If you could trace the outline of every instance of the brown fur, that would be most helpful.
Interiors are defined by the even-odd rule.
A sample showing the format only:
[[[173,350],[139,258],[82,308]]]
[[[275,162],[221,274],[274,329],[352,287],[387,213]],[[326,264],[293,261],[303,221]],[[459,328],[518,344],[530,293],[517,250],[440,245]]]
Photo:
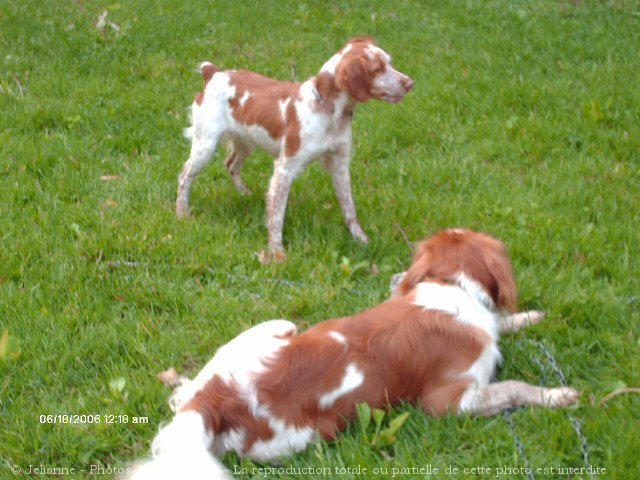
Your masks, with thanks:
[[[269,440],[274,434],[265,419],[257,419],[251,414],[245,401],[241,399],[233,385],[223,381],[216,375],[187,403],[181,408],[181,412],[195,411],[202,415],[205,426],[215,434],[235,429],[244,430],[247,434],[245,449],[249,449],[257,440]]]
[[[290,157],[299,151],[301,141],[300,138],[300,124],[294,103],[290,102],[287,107],[285,115],[286,115],[285,151],[285,155]]]
[[[206,84],[210,81],[214,74],[220,71],[219,67],[213,64],[209,63],[203,65],[201,71],[203,78],[205,86],[206,88]]]
[[[282,349],[277,358],[268,364],[269,370],[257,382],[260,402],[268,406],[272,414],[295,426],[315,426],[328,439],[334,438],[336,432],[346,426],[342,418],[352,416],[356,403],[365,402],[374,407],[382,407],[389,403],[396,404],[402,401],[418,401],[427,413],[439,415],[454,410],[467,382],[456,382],[452,388],[450,379],[466,371],[481,353],[489,338],[476,328],[456,323],[450,315],[426,310],[413,304],[410,295],[387,302],[354,316],[324,322],[293,338],[288,346]],[[365,376],[364,384],[352,392],[337,399],[333,406],[324,409],[319,406],[318,397],[338,387],[349,364],[354,364]],[[332,331],[342,334],[348,342],[347,347],[328,335]]]
[[[371,79],[367,69],[367,59],[361,56],[356,56],[347,54],[341,61],[336,68],[336,83],[339,89],[348,93],[350,97],[359,102],[365,102],[372,98],[371,89]]]
[[[282,237],[287,205],[292,183],[311,162],[318,160],[328,169],[346,223],[352,236],[365,244],[369,239],[358,222],[349,171],[352,145],[351,122],[356,104],[374,97],[389,103],[397,103],[413,88],[413,79],[391,67],[389,56],[369,39],[358,38],[351,41],[323,65],[319,74],[301,83],[274,80],[246,70],[231,70],[218,73],[217,67],[204,63],[201,68],[205,83],[205,90],[197,95],[192,108],[192,126],[184,132],[192,139],[191,153],[179,177],[175,212],[181,218],[189,216],[189,196],[193,182],[210,161],[221,140],[226,141],[229,150],[226,165],[237,190],[244,194],[250,193],[242,179],[241,170],[245,161],[257,147],[264,149],[277,160],[267,193],[267,224],[269,236],[269,253],[260,257],[263,264],[286,259]]]
[[[452,314],[416,305],[413,288],[422,280],[447,284],[461,271],[481,284],[491,295],[498,308],[513,308],[515,304],[515,285],[509,261],[502,243],[488,236],[467,230],[458,229],[441,232],[422,244],[402,284],[406,294],[387,301],[378,306],[352,316],[325,321],[299,334],[288,337],[289,343],[277,351],[274,357],[265,362],[265,371],[254,380],[258,403],[288,426],[299,428],[310,427],[315,429],[327,440],[333,439],[355,413],[355,405],[364,402],[374,408],[382,408],[402,402],[414,402],[427,414],[437,416],[457,412],[462,395],[474,380],[465,374],[493,340],[485,330],[456,320]],[[216,433],[239,427],[247,432],[246,453],[257,440],[272,438],[273,434],[266,420],[254,418],[236,392],[215,377],[182,410],[196,410],[202,413],[208,426]],[[362,384],[336,398],[333,404],[322,407],[320,400],[322,396],[339,388],[350,364],[364,377]]]
[[[203,77],[205,89],[207,84],[211,79],[216,72],[221,70],[215,65],[209,63],[205,63],[201,69],[201,73]],[[204,98],[204,90],[196,94],[194,101],[199,105],[201,105]]]
[[[291,337],[290,344],[282,349],[274,360],[267,362],[268,371],[258,379],[256,385],[260,404],[267,407],[272,415],[283,420],[288,426],[316,428],[326,440],[332,440],[347,424],[346,419],[354,415],[356,404],[364,402],[377,409],[404,401],[417,402],[428,415],[442,415],[456,410],[457,404],[469,380],[450,380],[468,369],[481,353],[488,338],[475,327],[459,324],[449,315],[424,309],[411,303],[413,298],[409,295],[388,301],[374,308],[353,316],[326,321],[296,336]],[[272,439],[273,433],[266,419],[257,419],[250,412],[245,401],[239,397],[234,387],[214,376],[180,411],[198,411],[203,417],[206,425],[215,435],[235,428],[248,432],[243,451],[249,451],[255,441]],[[339,387],[348,364],[355,364],[366,380],[359,388],[337,399],[333,405],[325,409],[318,402],[320,396]],[[349,344],[344,345],[328,335],[332,330],[343,335]]]
[[[350,41],[352,47],[344,56],[336,68],[336,84],[339,90],[346,92],[355,100],[359,102],[365,102],[375,96],[372,83],[376,74],[381,73],[381,69],[384,69],[384,63],[381,58],[377,57],[373,59],[369,59],[365,53],[365,50],[368,45],[376,45],[371,37],[358,37]]]
[[[430,278],[447,283],[452,281],[457,274],[464,272],[486,288],[497,308],[515,312],[517,293],[512,268],[504,246],[499,240],[483,234],[463,229],[454,229],[441,232],[418,246],[413,262],[398,288],[400,294],[406,294],[422,281]]]
[[[298,97],[300,83],[275,80],[247,70],[228,71],[232,86],[236,87],[236,95],[230,102],[234,117],[238,122],[249,125],[259,125],[266,129],[272,138],[277,139],[286,133],[292,140],[287,142],[287,155],[292,155],[299,149],[299,124],[293,103]],[[318,104],[319,109],[323,109],[330,113],[334,112],[334,101],[341,91],[348,93],[351,98],[359,102],[365,102],[374,96],[371,85],[373,78],[383,66],[382,60],[369,60],[365,55],[364,50],[368,44],[376,45],[371,37],[356,37],[350,41],[352,47],[337,66],[335,76],[327,72],[322,72],[316,77],[315,85],[322,99]],[[220,69],[212,64],[206,64],[201,68],[205,86]],[[286,113],[287,118],[283,119],[280,111],[279,102],[288,98],[292,98]],[[199,92],[194,100],[200,106],[204,99],[204,92]],[[240,107],[240,100],[248,90],[251,94],[246,103]],[[353,106],[345,113],[350,116]],[[293,120],[293,126],[288,123],[289,119]]]
[[[332,114],[335,112],[335,105],[334,103],[340,92],[336,84],[334,75],[328,72],[322,72],[315,77],[315,86],[321,98],[317,103],[317,110],[325,110]]]
[[[236,88],[236,95],[229,103],[233,110],[232,114],[239,123],[250,125],[259,125],[266,129],[270,136],[275,139],[281,138],[285,132],[285,122],[280,111],[279,102],[289,98],[293,101],[298,97],[300,83],[277,81],[249,71],[239,70],[228,72],[230,79],[230,84]],[[250,94],[248,100],[241,106],[240,101],[247,90]]]

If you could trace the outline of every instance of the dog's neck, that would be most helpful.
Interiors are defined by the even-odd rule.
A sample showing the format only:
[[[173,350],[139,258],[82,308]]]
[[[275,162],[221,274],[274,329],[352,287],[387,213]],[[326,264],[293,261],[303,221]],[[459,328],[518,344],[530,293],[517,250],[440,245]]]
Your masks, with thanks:
[[[312,91],[318,106],[324,113],[332,117],[336,121],[343,122],[345,119],[350,122],[353,117],[353,113],[358,102],[354,99],[346,92],[341,90],[337,84],[333,73],[326,71],[322,71],[312,80],[313,86]]]
[[[477,326],[486,332],[492,340],[496,341],[499,337],[499,322],[501,315],[495,309],[491,300],[480,285],[467,277],[460,281],[456,279],[452,281],[443,281],[432,279],[425,279],[416,286],[414,294],[414,303],[427,309],[445,312],[455,317],[462,323]]]
[[[334,104],[327,101],[322,95],[316,86],[313,86],[312,91],[315,97],[318,104],[324,109],[327,114],[333,115],[335,112],[335,108]]]

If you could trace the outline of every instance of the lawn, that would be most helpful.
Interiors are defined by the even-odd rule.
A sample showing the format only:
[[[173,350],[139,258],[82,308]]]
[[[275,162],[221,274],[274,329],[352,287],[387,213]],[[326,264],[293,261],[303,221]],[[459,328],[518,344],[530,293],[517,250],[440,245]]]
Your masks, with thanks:
[[[389,412],[385,421],[409,411],[409,418],[391,445],[372,444],[373,431],[353,426],[335,442],[318,444],[284,461],[280,473],[229,454],[222,460],[238,478],[335,479],[403,478],[640,478],[638,462],[640,396],[620,389],[640,386],[640,191],[640,5],[635,1],[373,1],[297,2],[65,1],[3,0],[0,9],[0,478],[95,478],[145,455],[160,423],[169,421],[168,391],[155,376],[171,366],[193,375],[219,346],[253,324],[272,318],[288,318],[303,328],[327,318],[351,314],[386,299],[390,275],[408,267],[411,243],[448,226],[465,226],[494,234],[508,245],[519,285],[521,309],[546,309],[545,323],[501,341],[505,362],[498,376],[553,386],[565,381],[582,392],[579,405],[562,411],[524,409],[486,420],[467,416],[429,419],[408,404]],[[357,110],[354,121],[354,193],[361,223],[372,241],[365,247],[353,241],[345,227],[327,175],[315,164],[294,183],[284,230],[287,263],[262,266],[256,254],[265,247],[264,198],[273,163],[265,153],[253,154],[243,171],[251,196],[238,196],[224,167],[222,151],[193,185],[193,219],[179,222],[174,213],[177,177],[190,148],[181,131],[188,126],[188,107],[203,81],[194,69],[205,59],[227,68],[246,68],[281,79],[309,77],[352,36],[369,33],[393,56],[395,66],[415,79],[414,91],[399,105],[370,102]],[[591,464],[593,473],[570,473]]]

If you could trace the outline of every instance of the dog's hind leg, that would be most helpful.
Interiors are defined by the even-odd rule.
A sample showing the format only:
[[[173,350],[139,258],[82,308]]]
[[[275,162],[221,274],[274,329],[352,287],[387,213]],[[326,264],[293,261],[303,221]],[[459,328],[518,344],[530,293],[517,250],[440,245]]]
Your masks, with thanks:
[[[193,127],[187,132],[192,135],[192,143],[190,156],[184,165],[181,173],[179,177],[176,205],[176,213],[178,217],[183,218],[189,216],[189,196],[192,183],[196,177],[206,166],[210,161],[217,146],[222,132],[215,131],[200,132]]]
[[[225,165],[231,177],[238,192],[244,195],[248,195],[250,192],[243,181],[240,173],[245,160],[252,152],[253,148],[242,141],[238,139],[232,139],[230,138],[227,143],[228,155],[225,161]]]

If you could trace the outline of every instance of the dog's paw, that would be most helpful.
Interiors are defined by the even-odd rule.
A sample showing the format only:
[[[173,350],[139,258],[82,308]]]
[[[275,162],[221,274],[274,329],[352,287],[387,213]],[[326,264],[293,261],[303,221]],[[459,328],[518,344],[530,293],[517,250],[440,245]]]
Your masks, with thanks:
[[[349,228],[350,232],[355,239],[364,244],[366,244],[370,241],[357,221],[349,224]]]
[[[165,386],[173,389],[180,384],[184,377],[182,377],[179,375],[174,367],[170,367],[169,369],[159,373],[155,377],[162,382]]]
[[[580,395],[576,390],[570,387],[561,387],[559,388],[545,389],[545,403],[551,408],[560,408],[569,406],[577,402]]]
[[[287,260],[287,257],[286,253],[282,250],[278,250],[274,252],[273,253],[273,258],[276,263],[281,263]]]
[[[522,315],[524,315],[529,325],[533,325],[538,324],[545,318],[546,314],[544,311],[535,310],[531,311],[523,312]]]
[[[528,311],[505,316],[500,325],[501,332],[516,332],[526,327],[540,323],[546,315],[544,311]]]
[[[236,177],[233,178],[234,184],[238,193],[243,196],[247,196],[251,195],[251,191],[248,188],[240,178],[234,178]]]
[[[273,252],[269,252],[262,250],[256,254],[259,262],[263,265],[269,265],[274,262],[277,263],[281,263],[287,260],[287,254],[282,250],[276,250]]]
[[[177,217],[181,219],[188,218],[190,215],[189,206],[187,202],[181,201],[179,198],[176,204],[176,213]]]

